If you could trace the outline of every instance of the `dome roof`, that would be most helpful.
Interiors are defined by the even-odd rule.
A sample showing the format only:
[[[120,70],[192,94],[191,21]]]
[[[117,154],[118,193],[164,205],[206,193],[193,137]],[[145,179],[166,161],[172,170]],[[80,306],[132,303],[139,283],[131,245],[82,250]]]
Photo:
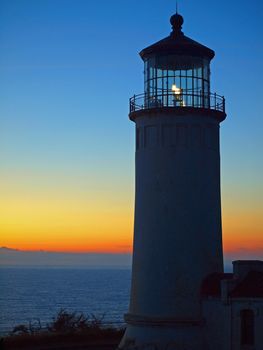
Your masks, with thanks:
[[[170,21],[172,25],[173,30],[169,36],[142,50],[140,54],[143,60],[147,59],[150,55],[167,55],[171,54],[180,55],[188,55],[198,57],[206,58],[211,60],[215,56],[215,52],[207,47],[191,39],[184,35],[182,31],[182,27],[184,20],[182,16],[177,13],[171,17]]]

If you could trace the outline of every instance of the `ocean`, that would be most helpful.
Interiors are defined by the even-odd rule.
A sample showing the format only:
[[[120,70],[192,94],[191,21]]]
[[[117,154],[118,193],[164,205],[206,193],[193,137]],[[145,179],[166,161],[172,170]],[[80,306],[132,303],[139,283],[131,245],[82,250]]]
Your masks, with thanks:
[[[21,324],[37,323],[39,319],[43,327],[50,322],[60,309],[64,309],[71,312],[73,311],[82,312],[86,315],[93,314],[100,319],[104,314],[103,324],[123,325],[123,314],[128,311],[131,273],[131,269],[98,269],[72,268],[12,268],[1,268],[0,270],[0,335],[6,334],[12,330],[14,326]]]

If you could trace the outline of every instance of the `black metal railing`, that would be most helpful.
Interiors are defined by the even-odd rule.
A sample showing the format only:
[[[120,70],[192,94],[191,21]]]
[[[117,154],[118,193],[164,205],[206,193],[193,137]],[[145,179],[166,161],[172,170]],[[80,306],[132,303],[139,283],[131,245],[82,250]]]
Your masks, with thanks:
[[[203,108],[210,109],[218,111],[225,113],[225,98],[215,93],[203,93],[201,90],[200,92],[186,91],[181,90],[181,91],[176,93],[172,91],[163,90],[154,95],[151,95],[147,93],[136,95],[130,98],[130,113],[142,110],[150,109],[154,108],[171,107],[182,107]]]

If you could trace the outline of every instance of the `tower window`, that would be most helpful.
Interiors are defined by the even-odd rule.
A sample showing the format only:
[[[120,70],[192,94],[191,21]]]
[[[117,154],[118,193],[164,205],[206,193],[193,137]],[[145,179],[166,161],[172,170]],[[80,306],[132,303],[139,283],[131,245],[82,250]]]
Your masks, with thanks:
[[[245,310],[241,310],[240,317],[241,315],[241,345],[254,345],[254,337],[255,339],[254,330],[254,313],[253,311],[248,309],[243,309]]]

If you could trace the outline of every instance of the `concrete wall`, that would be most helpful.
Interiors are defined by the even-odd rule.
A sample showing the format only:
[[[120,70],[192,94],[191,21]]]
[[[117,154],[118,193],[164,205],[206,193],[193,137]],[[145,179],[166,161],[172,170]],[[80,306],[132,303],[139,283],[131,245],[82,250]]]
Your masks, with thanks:
[[[231,350],[263,350],[263,300],[259,299],[251,299],[245,298],[243,299],[235,300],[233,303],[232,329],[233,331],[232,346]],[[245,309],[253,310],[255,318],[255,347],[241,347],[241,321],[240,312]]]
[[[136,119],[136,193],[133,268],[130,313],[137,315],[145,315],[154,317],[175,318],[182,320],[196,320],[201,318],[199,291],[202,280],[210,273],[223,270],[222,248],[220,188],[219,124],[216,120],[206,115],[163,115],[153,113]]]
[[[212,298],[203,301],[203,314],[205,322],[205,326],[204,331],[206,342],[208,345],[208,350],[231,350],[231,312],[232,306],[229,304],[223,304],[221,299]]]
[[[122,349],[142,349],[149,347],[160,350],[207,350],[201,306],[200,289],[203,279],[212,272],[223,272],[221,217],[219,135],[219,122],[206,112],[180,115],[177,109],[169,113],[152,110],[141,113],[136,120],[136,191],[132,280],[130,308],[126,319],[128,326],[124,337],[120,345]]]
[[[209,344],[208,350],[263,350],[263,299],[251,299],[245,298],[243,299],[236,299],[232,301],[230,300],[228,304],[224,304],[218,299],[210,299],[203,301],[203,313],[205,320],[205,327],[204,332],[207,344]],[[255,346],[241,346],[241,311],[246,309],[253,310],[255,317]]]

